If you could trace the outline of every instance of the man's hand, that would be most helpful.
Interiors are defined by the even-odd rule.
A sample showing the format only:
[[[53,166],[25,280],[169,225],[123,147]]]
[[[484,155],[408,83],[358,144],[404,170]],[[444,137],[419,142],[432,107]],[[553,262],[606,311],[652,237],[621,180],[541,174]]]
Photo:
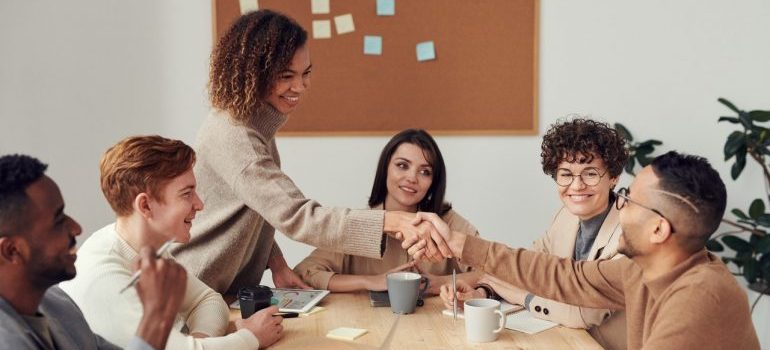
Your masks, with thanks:
[[[428,222],[432,224],[434,231],[442,238],[446,248],[450,251],[450,255],[446,257],[455,257],[460,258],[465,241],[466,235],[461,233],[453,232],[449,227],[439,216],[434,213],[424,212],[417,212],[412,224]],[[419,241],[408,242],[405,240],[401,245],[406,249],[408,249],[408,253],[413,256],[418,253],[422,248]],[[406,244],[411,243],[410,246]]]
[[[504,281],[490,274],[485,274],[478,282],[487,284],[500,296],[505,300],[511,303],[521,305],[523,306],[528,292]]]
[[[387,275],[394,272],[398,272],[407,270],[411,270],[415,266],[415,262],[411,260],[411,262],[401,265],[386,272],[382,274],[367,276],[367,285],[366,289],[372,291],[383,291],[387,290]]]
[[[457,296],[458,308],[462,309],[464,306],[464,301],[477,298],[485,298],[486,296],[482,290],[475,289],[467,282],[458,280],[456,284],[457,288]],[[452,291],[452,284],[443,284],[440,289],[440,296],[444,304],[447,309],[453,309],[455,298]]]
[[[408,249],[414,247],[415,253],[410,253],[417,261],[424,257],[434,262],[438,262],[451,257],[451,251],[444,241],[444,239],[431,222],[426,222],[422,219],[417,220],[417,216],[411,213],[387,211],[385,215],[385,226],[384,231],[391,233],[396,239],[403,240],[401,248]],[[436,216],[439,222],[441,219]]]
[[[141,275],[135,286],[138,295],[142,303],[143,311],[143,316],[137,329],[137,335],[156,349],[164,349],[165,345],[186,290],[187,282],[187,274],[183,267],[174,261],[167,259],[156,259],[153,250],[149,247],[143,247],[140,251],[140,257],[138,261],[138,266],[141,271]]]
[[[279,311],[277,306],[271,306],[257,312],[246,320],[240,319],[235,320],[236,329],[246,329],[254,334],[258,339],[260,348],[265,348],[270,346],[280,339],[283,335],[283,328],[282,324],[283,318],[280,316],[272,316]]]
[[[269,259],[268,264],[271,270],[274,284],[276,288],[313,289],[308,285],[289,268],[283,256],[279,255],[280,256],[275,256]]]

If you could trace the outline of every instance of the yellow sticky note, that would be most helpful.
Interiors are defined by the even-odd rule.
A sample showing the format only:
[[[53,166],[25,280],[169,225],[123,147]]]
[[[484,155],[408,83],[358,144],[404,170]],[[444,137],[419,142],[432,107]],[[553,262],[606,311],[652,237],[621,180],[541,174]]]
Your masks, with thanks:
[[[333,339],[352,341],[365,334],[369,331],[368,330],[355,328],[340,327],[335,329],[328,332],[326,336]]]
[[[316,306],[306,313],[303,313],[299,314],[299,317],[307,317],[317,313],[321,312],[325,310],[325,308],[321,306]]]
[[[258,4],[258,0],[239,0],[241,14],[244,14],[251,11],[255,11],[259,8]]]
[[[352,14],[347,14],[334,17],[335,24],[337,32],[337,34],[344,34],[354,32],[355,30]]]
[[[330,1],[328,0],[311,0],[311,13],[314,14],[329,14],[330,12]]]
[[[318,39],[326,39],[331,38],[331,24],[330,20],[313,20],[312,23],[313,34],[313,38]]]

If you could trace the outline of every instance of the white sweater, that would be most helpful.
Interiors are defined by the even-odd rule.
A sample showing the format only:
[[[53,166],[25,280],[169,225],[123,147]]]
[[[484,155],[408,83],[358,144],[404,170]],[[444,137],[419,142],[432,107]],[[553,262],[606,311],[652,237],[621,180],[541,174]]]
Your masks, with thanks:
[[[60,287],[71,296],[80,308],[93,331],[118,346],[125,347],[134,335],[143,313],[142,305],[134,287],[121,294],[118,291],[128,284],[133,273],[131,266],[137,255],[136,251],[115,232],[115,224],[110,224],[101,229],[88,238],[78,251],[78,258],[76,262],[77,276],[73,280],[61,283]],[[221,295],[210,288],[193,275],[188,274],[186,291],[175,324],[169,336],[166,349],[256,349],[260,346],[257,339],[250,331],[243,329],[225,336],[229,320],[228,308]],[[209,338],[196,338],[180,332],[186,324],[189,333],[201,333],[209,335]]]

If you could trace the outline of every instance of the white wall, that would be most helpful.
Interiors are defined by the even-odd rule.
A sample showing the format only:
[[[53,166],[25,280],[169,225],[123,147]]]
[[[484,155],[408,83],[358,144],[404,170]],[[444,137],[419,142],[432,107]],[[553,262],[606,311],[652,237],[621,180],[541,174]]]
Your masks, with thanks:
[[[69,211],[89,233],[112,219],[98,188],[98,159],[103,150],[123,136],[140,133],[157,133],[191,142],[206,110],[205,87],[210,39],[210,1],[157,0],[125,1],[38,1],[8,0],[0,3],[0,153],[26,152],[50,162],[50,174],[61,184]],[[747,109],[768,109],[770,70],[770,2],[764,0],[726,1],[543,1],[541,5],[540,98],[540,133],[557,118],[573,113],[585,113],[604,120],[624,123],[638,138],[658,138],[669,148],[707,156],[724,176],[730,195],[728,207],[746,207],[751,198],[762,196],[760,170],[750,165],[739,182],[729,181],[729,166],[722,161],[722,143],[732,127],[716,123],[716,117],[730,113],[715,101],[720,95]],[[437,137],[447,162],[449,178],[448,195],[457,210],[473,222],[486,237],[524,247],[543,232],[559,203],[552,182],[539,169],[539,136],[529,137]],[[363,207],[371,185],[376,158],[387,137],[343,137],[335,138],[279,138],[279,143],[285,170],[307,194],[327,205]],[[290,264],[298,262],[311,248],[279,237]],[[755,313],[758,328],[766,330],[770,316],[770,302],[763,302]]]

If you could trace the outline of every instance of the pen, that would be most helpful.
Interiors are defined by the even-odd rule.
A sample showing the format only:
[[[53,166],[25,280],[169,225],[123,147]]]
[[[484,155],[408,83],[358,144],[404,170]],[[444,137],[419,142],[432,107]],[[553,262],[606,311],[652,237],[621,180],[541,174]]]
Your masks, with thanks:
[[[457,297],[456,276],[456,271],[453,267],[452,281],[453,297],[453,321],[456,321],[457,317]]]
[[[276,316],[280,316],[284,318],[296,318],[300,315],[296,312],[289,312],[287,313],[278,313],[273,315]]]
[[[128,285],[123,288],[118,293],[121,294],[128,289],[136,284],[141,274],[141,270],[137,270],[132,276]],[[158,258],[167,251],[174,242],[173,239],[166,242],[160,247],[156,253],[156,258]]]

